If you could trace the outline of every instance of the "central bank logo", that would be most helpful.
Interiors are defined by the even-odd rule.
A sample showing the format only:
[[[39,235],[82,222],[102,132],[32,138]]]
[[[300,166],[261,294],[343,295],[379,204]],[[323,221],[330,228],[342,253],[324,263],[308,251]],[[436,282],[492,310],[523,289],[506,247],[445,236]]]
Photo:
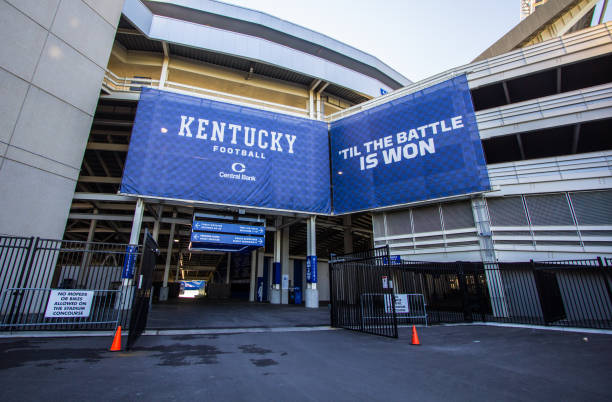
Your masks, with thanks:
[[[236,162],[231,165],[232,172],[233,171],[237,173],[242,173],[246,171],[246,167],[243,163]]]
[[[245,164],[239,162],[231,163],[230,169],[231,168],[232,173],[227,173],[221,170],[218,174],[220,178],[237,180],[255,182],[257,177],[253,175],[250,176],[243,173],[247,170]]]

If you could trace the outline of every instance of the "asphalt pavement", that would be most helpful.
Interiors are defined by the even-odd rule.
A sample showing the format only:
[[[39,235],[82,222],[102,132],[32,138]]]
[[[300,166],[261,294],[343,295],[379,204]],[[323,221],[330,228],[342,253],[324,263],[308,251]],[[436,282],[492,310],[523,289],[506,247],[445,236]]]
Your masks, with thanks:
[[[502,401],[526,400],[551,401],[610,401],[612,362],[612,335],[467,325],[418,328],[421,346],[410,345],[410,329],[402,329],[400,339],[385,338],[343,330],[164,336],[143,336],[131,352],[107,352],[112,340],[108,337],[66,338],[0,338],[0,396],[3,401],[140,401],[178,401],[182,400],[213,401]]]

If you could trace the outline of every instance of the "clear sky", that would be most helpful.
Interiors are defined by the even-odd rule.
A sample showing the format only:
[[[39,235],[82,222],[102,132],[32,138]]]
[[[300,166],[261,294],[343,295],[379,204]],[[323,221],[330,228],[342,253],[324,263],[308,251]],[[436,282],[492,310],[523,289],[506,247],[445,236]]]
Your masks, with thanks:
[[[512,28],[520,22],[520,0],[231,0],[221,1],[264,12],[324,34],[373,55],[412,81],[417,81],[455,67],[467,64]],[[605,21],[610,21],[611,5],[607,9]],[[596,19],[601,5],[601,0],[596,11]]]

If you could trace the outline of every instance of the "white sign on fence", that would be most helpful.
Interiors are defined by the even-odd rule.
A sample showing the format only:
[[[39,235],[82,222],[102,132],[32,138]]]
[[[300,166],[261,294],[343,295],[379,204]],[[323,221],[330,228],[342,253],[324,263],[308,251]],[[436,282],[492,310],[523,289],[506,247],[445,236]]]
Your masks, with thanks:
[[[56,289],[51,291],[45,314],[45,318],[60,318],[83,317],[88,317],[90,314],[94,291],[69,290]]]
[[[405,313],[409,313],[408,294],[395,294],[395,310],[397,314]],[[385,313],[392,313],[391,295],[385,295]]]

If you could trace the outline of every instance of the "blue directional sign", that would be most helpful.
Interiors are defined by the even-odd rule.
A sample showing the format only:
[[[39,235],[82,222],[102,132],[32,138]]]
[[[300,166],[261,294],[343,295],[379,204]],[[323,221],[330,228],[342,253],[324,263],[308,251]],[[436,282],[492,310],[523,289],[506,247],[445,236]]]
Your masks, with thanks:
[[[138,246],[134,245],[127,245],[126,248],[126,252],[123,266],[121,275],[122,279],[132,279],[134,276],[134,272],[135,264],[138,254]]]
[[[260,247],[264,246],[264,237],[258,236],[246,236],[231,234],[221,234],[198,232],[192,232],[191,237],[191,242],[225,245],[236,245],[255,246]]]
[[[306,265],[306,275],[307,283],[317,283],[317,256],[307,256]]]
[[[228,233],[240,234],[259,235],[265,235],[265,226],[257,226],[237,224],[223,223],[206,221],[202,221],[194,220],[192,228],[193,231],[211,232]]]

